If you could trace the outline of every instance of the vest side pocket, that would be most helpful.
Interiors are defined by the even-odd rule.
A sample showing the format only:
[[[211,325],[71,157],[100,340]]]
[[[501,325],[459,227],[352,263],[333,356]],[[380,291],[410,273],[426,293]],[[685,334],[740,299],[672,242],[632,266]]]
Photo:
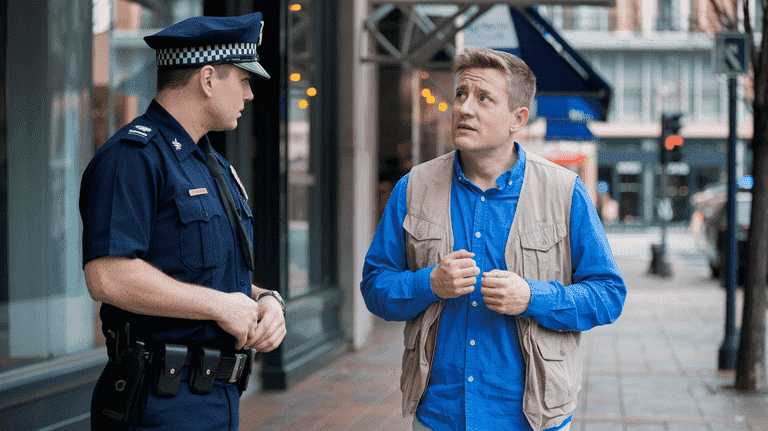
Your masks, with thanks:
[[[403,227],[406,232],[406,243],[409,269],[412,271],[440,263],[440,253],[443,248],[443,242],[445,234],[445,227],[428,220],[416,217],[411,214],[406,214],[403,223]]]
[[[575,404],[581,383],[581,363],[578,339],[580,334],[576,332],[563,332],[535,340],[536,347],[533,357],[538,374],[539,390],[543,390],[543,398],[545,406],[549,409],[553,410],[561,408],[565,411],[570,411],[569,405]]]
[[[413,399],[421,394],[415,394],[415,387],[419,381],[420,365],[420,355],[418,347],[418,342],[421,332],[421,321],[423,318],[423,313],[413,319],[406,321],[404,329],[404,349],[402,363],[402,369],[400,383],[400,387],[403,394],[403,414],[410,414],[413,412],[406,412],[407,406],[413,404]]]

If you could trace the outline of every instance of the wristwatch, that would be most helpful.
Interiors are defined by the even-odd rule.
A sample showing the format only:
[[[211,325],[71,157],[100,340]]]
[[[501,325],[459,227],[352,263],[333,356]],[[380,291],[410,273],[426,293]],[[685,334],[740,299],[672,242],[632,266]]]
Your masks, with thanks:
[[[283,313],[285,317],[286,309],[286,305],[283,299],[279,293],[277,291],[273,290],[268,290],[266,291],[261,293],[257,295],[256,302],[258,302],[262,297],[267,296],[271,296],[275,298],[281,306]]]

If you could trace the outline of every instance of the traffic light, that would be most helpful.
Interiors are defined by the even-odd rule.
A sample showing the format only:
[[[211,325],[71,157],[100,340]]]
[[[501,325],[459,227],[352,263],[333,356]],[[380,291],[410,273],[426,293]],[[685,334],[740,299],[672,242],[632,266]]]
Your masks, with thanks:
[[[662,114],[661,125],[660,148],[660,162],[663,166],[671,162],[678,162],[682,161],[682,154],[681,149],[684,144],[684,140],[678,133],[681,126],[680,121],[682,114],[678,113],[672,114]]]

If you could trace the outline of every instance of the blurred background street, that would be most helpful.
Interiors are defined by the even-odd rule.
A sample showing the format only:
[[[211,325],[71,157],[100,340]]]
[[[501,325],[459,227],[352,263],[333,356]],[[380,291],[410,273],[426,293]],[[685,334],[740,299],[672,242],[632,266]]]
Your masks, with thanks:
[[[660,240],[660,228],[609,229],[608,236],[617,262],[628,286],[628,295],[623,313],[615,323],[585,332],[581,347],[584,365],[583,385],[572,427],[573,431],[683,431],[768,430],[768,394],[743,395],[733,391],[734,373],[718,371],[718,350],[723,340],[725,293],[718,280],[711,277],[706,257],[696,249],[695,240],[685,225],[669,227],[667,234],[668,255],[673,274],[669,279],[648,274],[651,244]],[[333,430],[410,430],[410,420],[401,418],[399,381],[403,323],[377,319],[371,342],[362,350],[346,355],[286,392],[263,392],[244,400],[241,409],[241,426],[244,431]],[[741,303],[737,294],[737,311]]]

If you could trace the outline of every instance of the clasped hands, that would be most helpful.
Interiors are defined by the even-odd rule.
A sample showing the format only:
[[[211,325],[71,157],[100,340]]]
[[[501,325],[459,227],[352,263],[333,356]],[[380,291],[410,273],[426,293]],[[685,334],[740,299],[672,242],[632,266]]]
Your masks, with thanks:
[[[514,272],[495,269],[482,274],[481,285],[481,292],[485,304],[488,309],[507,315],[519,315],[526,311],[530,303],[531,297],[531,292],[529,283]],[[430,280],[433,292],[441,299],[455,298],[473,292],[480,270],[473,259],[474,253],[462,249],[446,255],[431,273]]]
[[[220,317],[216,320],[220,327],[235,337],[235,349],[255,349],[260,352],[268,352],[277,348],[286,335],[285,319],[280,304],[273,297],[266,297],[257,302],[241,292],[223,294],[225,299],[220,309]]]

